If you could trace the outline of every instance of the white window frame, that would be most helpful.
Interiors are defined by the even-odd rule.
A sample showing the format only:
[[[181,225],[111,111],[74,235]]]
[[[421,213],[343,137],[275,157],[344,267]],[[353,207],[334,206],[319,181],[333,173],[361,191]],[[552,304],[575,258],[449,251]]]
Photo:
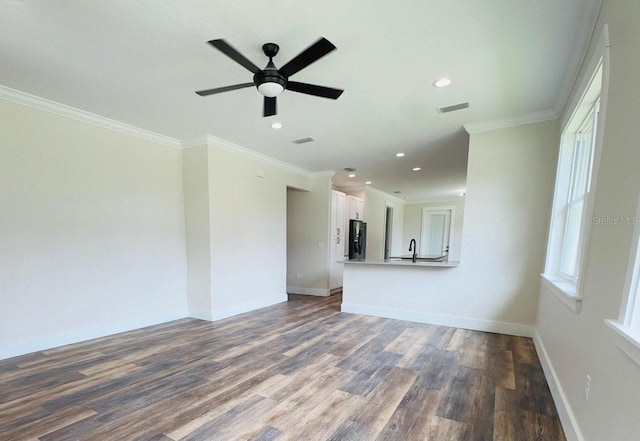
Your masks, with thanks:
[[[593,196],[596,186],[603,139],[609,72],[609,47],[608,30],[605,25],[599,39],[598,48],[585,71],[591,74],[583,79],[573,100],[567,107],[572,110],[566,113],[562,123],[562,131],[551,220],[544,273],[542,275],[542,283],[567,306],[576,313],[580,312],[582,302],[581,285],[586,260],[593,213]],[[582,218],[578,241],[575,275],[568,275],[559,270],[566,226],[566,216],[572,173],[576,136],[593,107],[600,100],[595,125],[595,132],[591,153],[591,171],[583,205]]]
[[[606,324],[617,333],[616,339],[616,343],[631,359],[640,365],[640,199],[638,203],[635,217],[629,221],[635,223],[624,291],[620,312],[617,320],[605,320]]]
[[[571,156],[569,184],[566,190],[567,194],[564,204],[561,210],[563,215],[562,240],[558,252],[558,267],[556,270],[558,277],[566,281],[577,285],[581,271],[580,261],[586,240],[583,240],[583,232],[585,228],[584,222],[590,221],[585,215],[587,199],[591,191],[591,180],[593,168],[593,162],[595,147],[595,139],[598,127],[597,122],[597,117],[599,112],[600,100],[599,95],[598,98],[580,124],[577,132],[571,133],[566,142],[571,144]],[[583,206],[581,224],[576,252],[576,261],[573,273],[568,273],[563,269],[563,265],[566,254],[566,244],[569,219],[569,208],[581,202]],[[592,124],[592,130],[587,161],[586,189],[577,196],[575,195],[576,175],[577,170],[579,158],[578,145],[584,143],[584,136],[585,128],[590,126]]]

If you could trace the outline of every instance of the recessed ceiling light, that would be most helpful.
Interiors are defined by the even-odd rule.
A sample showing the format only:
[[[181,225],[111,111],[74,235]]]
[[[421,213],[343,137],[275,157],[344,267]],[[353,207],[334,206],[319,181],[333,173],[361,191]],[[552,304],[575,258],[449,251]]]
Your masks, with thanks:
[[[372,184],[372,181],[366,181],[365,184],[368,185]]]
[[[415,167],[411,170],[415,171],[419,171],[422,169],[419,167]]]
[[[448,86],[451,84],[451,80],[447,78],[440,78],[433,83],[433,86],[437,88],[443,88]]]
[[[466,192],[462,192],[458,194],[460,195],[458,196],[462,196],[461,197],[466,195]]]
[[[349,174],[348,177],[351,178],[353,178],[357,176],[354,174]]]
[[[271,124],[271,128],[274,129],[281,129],[283,126],[283,124],[279,122],[275,122]]]
[[[399,157],[404,157],[405,155],[405,153],[396,153],[396,155],[394,156]]]

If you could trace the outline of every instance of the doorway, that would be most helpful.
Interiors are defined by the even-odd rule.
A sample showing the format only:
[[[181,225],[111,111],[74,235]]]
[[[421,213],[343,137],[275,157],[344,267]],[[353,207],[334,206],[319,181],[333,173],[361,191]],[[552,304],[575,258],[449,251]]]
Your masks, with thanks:
[[[393,221],[393,207],[386,207],[385,231],[384,248],[384,259],[388,259],[390,256],[391,245],[392,241]]]
[[[452,218],[454,214],[454,207],[424,207],[422,217],[421,245],[420,254],[427,256],[444,256],[448,255],[452,223]]]

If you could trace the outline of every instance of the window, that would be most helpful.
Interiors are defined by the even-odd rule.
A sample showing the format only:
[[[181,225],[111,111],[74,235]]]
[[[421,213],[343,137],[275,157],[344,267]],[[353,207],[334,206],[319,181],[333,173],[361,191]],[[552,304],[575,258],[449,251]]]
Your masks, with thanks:
[[[617,344],[632,359],[640,365],[640,225],[638,221],[640,218],[640,201],[639,201],[635,218],[628,220],[635,223],[635,226],[630,257],[624,296],[618,320],[604,320],[618,335]]]
[[[602,88],[603,64],[599,59],[580,99],[564,126],[561,139],[549,241],[547,252],[547,259],[543,281],[569,306],[578,313],[581,300],[579,288],[581,269],[588,238],[591,214],[591,198],[594,188],[597,167],[600,106],[600,96]]]
[[[596,122],[598,112],[599,100],[598,100],[582,123],[579,129],[574,135],[575,139],[573,145],[571,175],[566,206],[564,233],[562,248],[560,254],[560,262],[559,271],[565,277],[573,281],[577,281],[578,273],[577,262],[581,244],[580,236],[586,196],[589,190],[590,179],[591,175]]]

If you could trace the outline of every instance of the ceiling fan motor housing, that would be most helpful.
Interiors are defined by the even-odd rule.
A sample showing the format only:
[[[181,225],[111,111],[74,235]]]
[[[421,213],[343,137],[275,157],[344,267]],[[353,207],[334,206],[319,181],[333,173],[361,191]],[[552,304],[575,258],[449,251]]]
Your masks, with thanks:
[[[262,94],[267,97],[274,97],[286,90],[287,78],[278,71],[272,60],[272,58],[279,52],[279,46],[274,43],[265,43],[262,48],[266,56],[269,57],[269,61],[264,70],[256,72],[253,79],[255,85]]]
[[[276,83],[272,86],[276,92],[279,91],[279,92],[272,96],[275,96],[283,91],[286,87],[287,82],[287,78],[282,75],[275,67],[271,68],[268,65],[265,69],[256,73],[253,78],[254,83],[258,89],[262,94],[266,96],[270,96],[270,93],[269,95],[265,93],[265,86],[261,87],[263,85],[270,83]],[[268,63],[273,67],[273,63]],[[277,87],[276,84],[280,86],[281,87]]]

